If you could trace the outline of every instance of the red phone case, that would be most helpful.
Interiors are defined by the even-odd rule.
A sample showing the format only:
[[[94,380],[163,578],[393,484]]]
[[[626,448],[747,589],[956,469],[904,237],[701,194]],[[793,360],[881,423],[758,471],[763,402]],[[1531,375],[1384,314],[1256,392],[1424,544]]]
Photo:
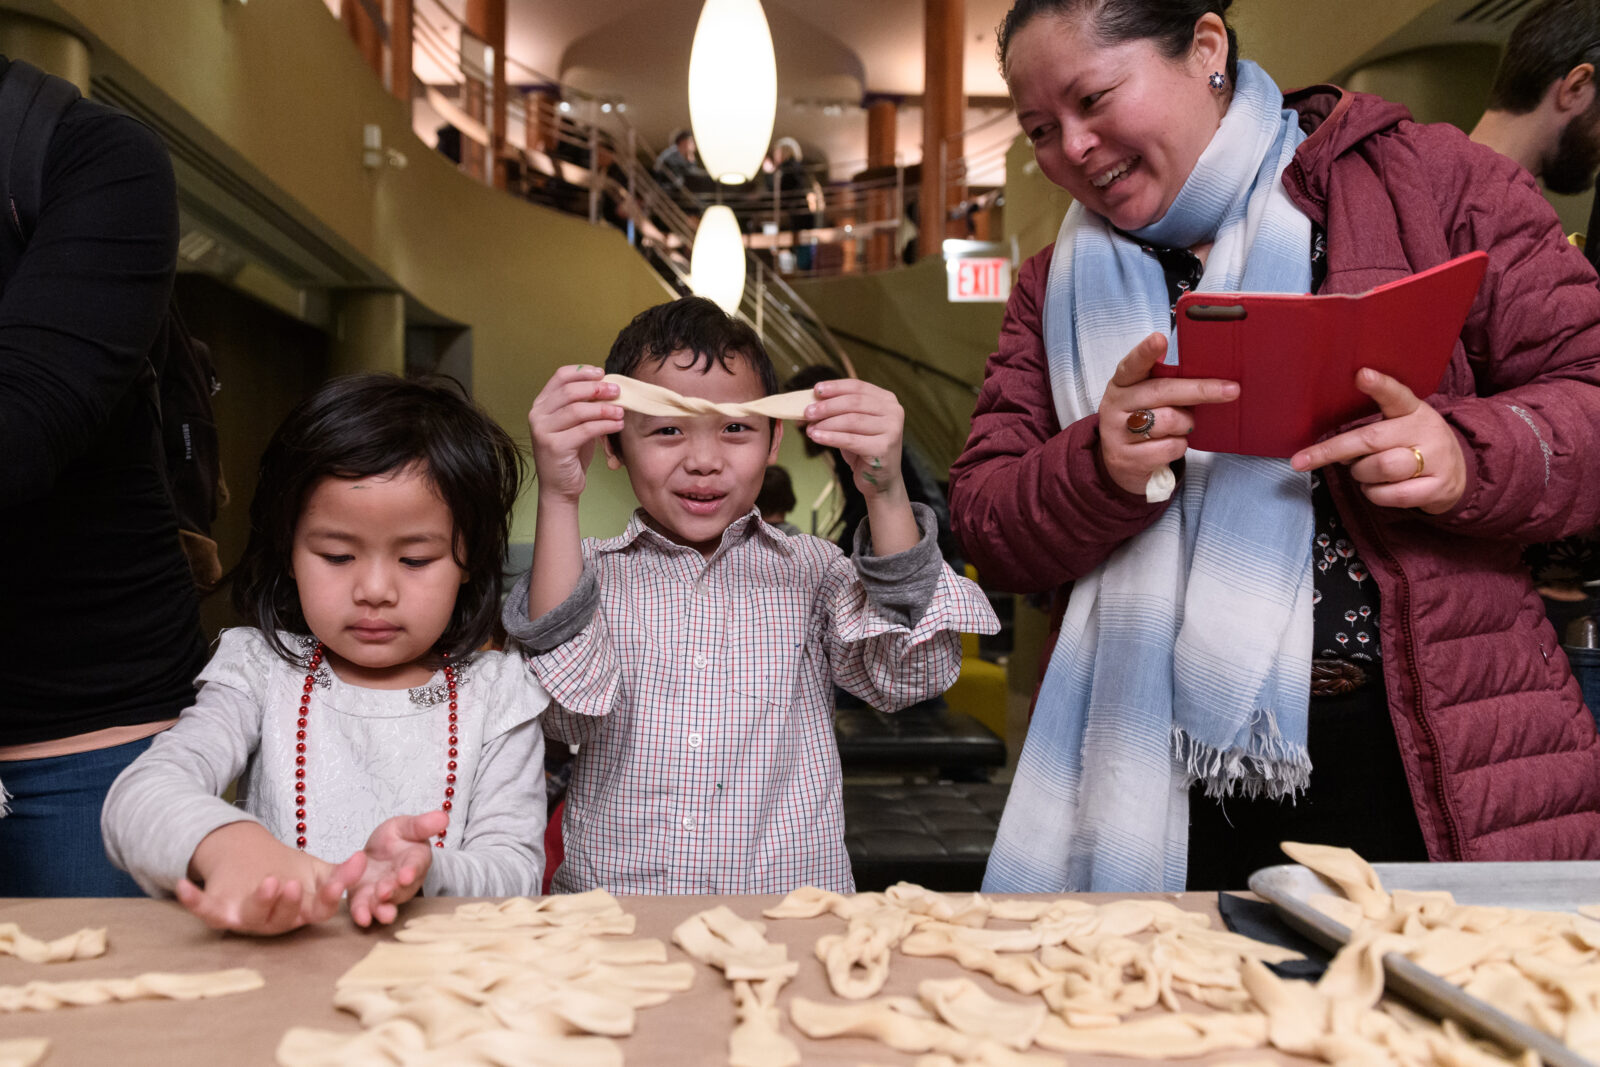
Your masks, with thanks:
[[[1351,421],[1376,412],[1376,403],[1353,385],[1357,370],[1367,366],[1395,377],[1423,399],[1436,391],[1484,275],[1488,258],[1481,250],[1360,294],[1306,295],[1248,293],[1188,293],[1176,305],[1178,364],[1157,365],[1153,376],[1227,379],[1241,383],[1240,399],[1226,404],[1196,405],[1189,446],[1206,451],[1285,458]]]

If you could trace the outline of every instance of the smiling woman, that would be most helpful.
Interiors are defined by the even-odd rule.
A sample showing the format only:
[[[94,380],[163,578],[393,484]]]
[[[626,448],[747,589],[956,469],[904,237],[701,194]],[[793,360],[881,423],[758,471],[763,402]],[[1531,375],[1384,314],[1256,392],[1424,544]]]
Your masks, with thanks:
[[[1526,174],[1449,126],[1417,126],[1397,104],[1324,86],[1285,97],[1262,69],[1240,58],[1224,0],[1017,0],[1000,30],[1002,69],[1043,173],[1075,196],[1056,243],[1024,265],[977,406],[970,441],[951,473],[952,523],[988,582],[1023,592],[1056,591],[1061,620],[984,888],[1005,891],[1235,889],[1288,838],[1345,845],[1384,860],[1600,857],[1600,742],[1518,555],[1518,544],[1600,522],[1600,492],[1581,461],[1600,445],[1600,292]],[[1478,249],[1489,253],[1489,273],[1437,393],[1425,398],[1368,369],[1355,378],[1377,418],[1308,446],[1288,461],[1195,452],[1186,446],[1196,404],[1226,404],[1241,395],[1238,382],[1150,376],[1155,362],[1181,360],[1171,327],[1183,291],[1358,292]]]

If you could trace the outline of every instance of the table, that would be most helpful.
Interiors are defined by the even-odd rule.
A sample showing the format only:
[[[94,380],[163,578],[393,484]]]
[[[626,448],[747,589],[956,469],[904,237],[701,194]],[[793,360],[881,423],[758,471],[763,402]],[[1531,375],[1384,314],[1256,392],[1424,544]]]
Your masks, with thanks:
[[[42,1067],[113,1063],[120,1067],[224,1063],[232,1067],[271,1064],[281,1034],[294,1024],[353,1032],[359,1028],[354,1018],[332,1008],[333,981],[388,933],[360,931],[343,918],[278,938],[260,939],[214,934],[174,903],[149,900],[54,899],[48,900],[0,899],[0,922],[17,922],[32,936],[51,939],[85,926],[108,926],[110,949],[101,959],[39,966],[0,956],[0,984],[132,975],[152,970],[195,972],[250,966],[265,976],[264,990],[190,1003],[150,1001],[0,1015],[0,1037],[49,1037],[53,1043]],[[621,1042],[627,1064],[707,1066],[726,1063],[726,1038],[734,1020],[731,990],[720,973],[698,963],[695,984],[663,1005],[639,1010],[636,1032]],[[911,1064],[916,1058],[864,1039],[807,1040],[788,1023],[788,1002],[795,994],[821,1000],[835,999],[812,949],[818,936],[845,929],[842,920],[827,915],[816,919],[768,921],[767,939],[786,942],[801,971],[780,996],[785,1032],[796,1042],[806,1065]],[[669,960],[687,959],[670,941],[671,928],[693,913],[724,903],[745,918],[756,918],[780,897],[623,897],[621,903],[639,921],[635,937],[656,937],[668,943]],[[911,958],[895,953],[885,994],[914,995],[919,980],[970,975],[951,960]],[[1218,925],[1213,894],[1165,894],[1185,909],[1207,912]],[[413,900],[401,918],[452,910],[461,899]],[[1212,1057],[1221,1060],[1303,1062],[1269,1050]],[[1074,1054],[1071,1067],[1144,1062]],[[1026,999],[976,975],[977,983],[998,998]]]

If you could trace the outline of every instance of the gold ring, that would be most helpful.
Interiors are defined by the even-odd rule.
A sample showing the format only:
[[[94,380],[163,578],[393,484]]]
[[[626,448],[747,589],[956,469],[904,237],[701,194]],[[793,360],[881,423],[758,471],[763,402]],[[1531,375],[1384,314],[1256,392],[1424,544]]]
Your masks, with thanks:
[[[1409,446],[1416,460],[1416,467],[1414,473],[1408,477],[1413,479],[1421,476],[1424,472],[1425,466],[1425,462],[1423,454],[1419,448],[1415,446]]]

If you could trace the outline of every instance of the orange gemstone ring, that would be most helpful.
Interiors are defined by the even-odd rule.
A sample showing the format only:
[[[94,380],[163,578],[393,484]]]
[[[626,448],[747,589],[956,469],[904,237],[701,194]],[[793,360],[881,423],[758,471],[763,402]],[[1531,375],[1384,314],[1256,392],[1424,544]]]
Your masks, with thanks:
[[[1150,438],[1156,422],[1155,413],[1149,409],[1139,409],[1129,414],[1126,421],[1126,426],[1129,432],[1134,435]]]

